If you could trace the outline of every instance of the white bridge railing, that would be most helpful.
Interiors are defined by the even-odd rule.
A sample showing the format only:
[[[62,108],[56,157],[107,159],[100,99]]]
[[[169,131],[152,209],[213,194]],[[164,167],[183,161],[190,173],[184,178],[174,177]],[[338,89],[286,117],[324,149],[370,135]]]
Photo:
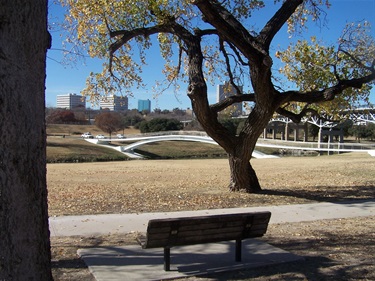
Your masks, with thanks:
[[[260,138],[257,143],[257,146],[264,147],[275,147],[283,149],[311,150],[319,151],[323,151],[354,152],[362,151],[363,152],[368,152],[368,150],[375,150],[375,144],[348,143],[332,142],[328,143],[324,142],[306,142],[292,141],[288,141],[269,139],[262,139]]]

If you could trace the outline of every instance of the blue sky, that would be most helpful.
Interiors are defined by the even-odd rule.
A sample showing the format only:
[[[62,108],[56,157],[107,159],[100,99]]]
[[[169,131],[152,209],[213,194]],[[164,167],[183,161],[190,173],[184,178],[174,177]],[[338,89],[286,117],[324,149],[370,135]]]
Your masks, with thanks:
[[[48,51],[47,66],[46,93],[46,106],[51,107],[56,106],[56,96],[60,94],[74,93],[79,94],[81,90],[85,87],[85,81],[90,72],[101,72],[102,61],[85,57],[85,61],[79,60],[73,65],[64,65],[60,63],[62,58],[61,43],[65,38],[61,36],[59,30],[52,33],[52,48]],[[321,28],[317,26],[310,25],[309,32],[304,38],[308,38],[313,35],[327,43],[333,43],[340,35],[346,23],[365,20],[369,21],[372,27],[372,36],[375,37],[375,0],[331,0],[332,7],[327,10],[327,16],[328,26]],[[182,109],[191,108],[190,100],[186,95],[186,89],[185,85],[181,85],[180,92],[176,94],[168,90],[156,98],[153,97],[152,87],[155,83],[155,79],[162,80],[161,68],[159,66],[163,63],[160,56],[156,48],[150,56],[149,63],[149,67],[144,71],[143,76],[148,87],[139,91],[133,91],[134,97],[129,97],[129,109],[137,108],[138,99],[150,99],[152,109],[158,108],[163,109],[172,109],[177,107]],[[267,0],[265,9],[254,15],[256,22],[262,24],[275,12],[272,8],[273,0]],[[50,0],[49,7],[49,13],[50,23],[62,20],[63,9]],[[286,47],[288,43],[288,35],[283,28],[274,40],[272,51],[275,52],[278,45]],[[210,103],[214,103],[216,98],[216,86],[209,86],[209,99]],[[375,90],[373,89],[371,95],[371,102],[375,104]],[[87,106],[95,107],[89,104]]]

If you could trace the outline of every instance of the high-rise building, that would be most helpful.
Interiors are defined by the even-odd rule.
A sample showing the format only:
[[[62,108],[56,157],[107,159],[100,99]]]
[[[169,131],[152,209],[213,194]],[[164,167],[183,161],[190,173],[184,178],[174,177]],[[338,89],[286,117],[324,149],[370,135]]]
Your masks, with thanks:
[[[107,109],[111,111],[123,111],[128,110],[128,97],[124,96],[120,96],[112,95],[114,96],[110,96],[101,98],[100,103],[100,109]]]
[[[226,98],[237,94],[236,91],[236,90],[229,82],[225,82],[224,85],[218,85],[217,88],[217,102],[219,102],[225,99]],[[237,103],[232,105],[231,115],[234,116],[238,116],[242,115],[242,108],[243,110],[242,101],[241,103]],[[239,87],[239,88],[242,93],[242,86]]]
[[[147,100],[138,100],[138,110],[139,112],[146,111],[151,112],[151,102],[148,98]]]
[[[84,108],[86,107],[86,97],[80,95],[69,93],[70,94],[61,95],[57,95],[56,103],[56,107],[59,108],[69,109]]]

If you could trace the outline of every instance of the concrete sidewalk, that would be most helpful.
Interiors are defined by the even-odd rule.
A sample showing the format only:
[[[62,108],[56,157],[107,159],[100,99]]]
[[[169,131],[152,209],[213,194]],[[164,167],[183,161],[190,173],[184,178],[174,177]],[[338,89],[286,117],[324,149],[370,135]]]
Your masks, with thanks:
[[[261,266],[303,260],[303,258],[255,239],[243,240],[242,262],[234,262],[234,242],[226,242],[171,248],[171,271],[165,272],[163,268],[163,249],[143,249],[137,245],[129,245],[121,247],[103,247],[79,249],[78,253],[88,266],[90,271],[98,281],[147,280],[163,280],[243,269],[247,269]],[[54,217],[50,218],[50,228],[52,236],[92,236],[138,232],[145,232],[149,219],[232,213],[243,212],[271,211],[271,223],[293,222],[371,216],[375,215],[375,200],[368,200],[334,203],[325,203],[273,206],[209,210],[176,212],[131,214],[120,214]]]
[[[264,211],[269,211],[272,213],[270,223],[294,222],[345,218],[367,216],[371,216],[375,215],[375,199],[370,199],[366,200],[359,200],[347,202],[331,203],[322,203],[289,205],[240,208],[218,209],[191,211],[154,213],[124,214],[92,215],[51,217],[49,222],[50,226],[51,236],[92,236],[138,232],[146,232],[147,224],[150,219],[208,215],[217,214]]]
[[[140,280],[144,281],[153,280],[165,280],[193,276],[197,276],[205,274],[254,268],[261,266],[304,260],[303,258],[255,239],[243,240],[242,247],[242,262],[235,262],[235,244],[233,241],[180,247],[173,247],[171,250],[171,271],[164,271],[163,266],[163,249],[143,249],[138,245],[131,245],[120,247],[104,247],[79,249],[78,254],[86,263],[97,281],[120,281],[129,280],[133,281]]]

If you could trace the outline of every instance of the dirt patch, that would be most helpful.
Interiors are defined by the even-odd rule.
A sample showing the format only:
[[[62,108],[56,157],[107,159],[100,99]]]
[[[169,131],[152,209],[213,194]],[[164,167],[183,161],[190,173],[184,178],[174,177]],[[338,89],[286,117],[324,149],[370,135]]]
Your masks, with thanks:
[[[374,198],[375,178],[375,160],[367,154],[347,154],[321,157],[251,160],[264,189],[263,194],[230,193],[226,186],[230,179],[227,160],[182,160],[136,161],[76,164],[49,164],[47,168],[50,215],[145,212],[190,210],[307,203],[316,202]],[[375,280],[374,239],[373,227],[375,223],[374,217],[269,225],[269,229],[263,240],[280,248],[305,257],[305,261],[245,271],[239,271],[201,278],[192,278],[188,280]],[[55,280],[95,280],[86,267],[76,254],[77,248],[116,245],[136,244],[134,234],[119,236],[85,237],[52,237],[53,271]]]

